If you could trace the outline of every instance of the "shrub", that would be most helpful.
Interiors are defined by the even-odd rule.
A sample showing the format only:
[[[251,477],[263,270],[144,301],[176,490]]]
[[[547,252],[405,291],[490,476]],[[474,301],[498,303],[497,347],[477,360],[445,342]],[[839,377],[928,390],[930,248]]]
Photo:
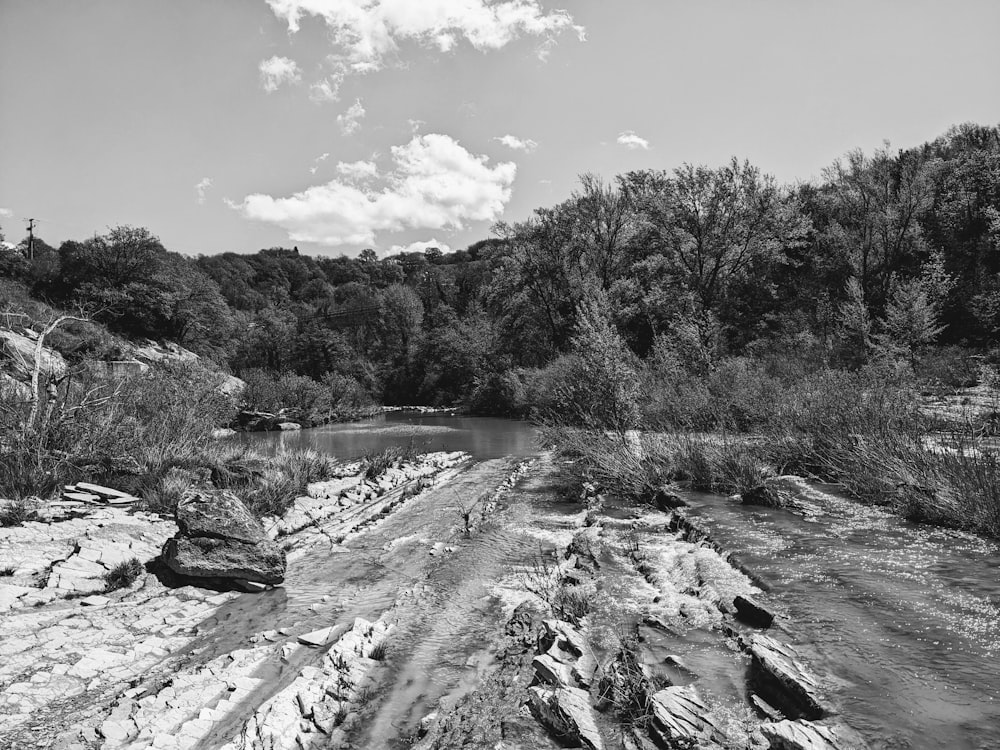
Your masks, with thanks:
[[[365,479],[374,480],[388,469],[401,464],[414,461],[417,455],[416,449],[412,441],[407,447],[395,446],[389,446],[378,452],[368,454],[362,458],[362,463]]]
[[[104,574],[105,586],[105,591],[110,592],[131,586],[139,577],[143,571],[143,567],[141,562],[134,557],[126,561],[120,563]]]
[[[560,457],[575,461],[575,471],[585,479],[594,482],[614,494],[648,503],[659,491],[670,488],[670,467],[666,457],[659,453],[648,441],[637,446],[618,434],[570,427],[550,425],[542,430],[543,443],[554,445]]]
[[[20,498],[10,501],[0,509],[0,527],[9,527],[20,526],[25,522],[38,520],[38,515],[35,503],[27,499]]]
[[[84,367],[45,392],[35,423],[28,425],[30,405],[5,399],[0,405],[0,494],[15,497],[48,493],[62,485],[86,477],[134,491],[144,475],[163,473],[169,466],[193,462],[212,442],[212,432],[217,425],[228,420],[233,410],[230,400],[219,391],[220,376],[199,364],[165,364],[151,368],[147,374],[115,382],[100,378]]]
[[[638,405],[640,394],[640,383],[633,356],[597,304],[582,304],[578,316],[578,325],[573,341],[573,352],[557,358],[534,378],[535,391],[533,396],[541,420],[595,428],[607,428],[621,432],[636,427],[640,420]]]
[[[980,380],[980,359],[970,351],[957,346],[944,346],[926,350],[915,357],[914,372],[917,379],[923,388],[935,391],[943,390],[947,391],[974,386]]]
[[[472,389],[465,402],[465,406],[468,411],[476,415],[516,418],[526,418],[530,411],[530,405],[525,370],[512,370],[500,373],[494,372],[476,377]]]
[[[339,465],[333,458],[312,450],[282,452],[270,457],[266,457],[245,446],[229,446],[217,448],[205,459],[213,484],[220,489],[229,489],[236,493],[252,513],[259,517],[270,516],[279,516],[285,513],[297,497],[304,496],[309,483],[328,479],[336,475]]]

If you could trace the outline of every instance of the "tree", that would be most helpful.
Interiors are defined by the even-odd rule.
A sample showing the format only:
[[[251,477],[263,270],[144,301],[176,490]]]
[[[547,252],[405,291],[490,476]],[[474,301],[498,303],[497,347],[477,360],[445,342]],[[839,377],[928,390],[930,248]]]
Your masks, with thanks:
[[[847,347],[847,358],[861,364],[867,362],[872,345],[873,324],[865,298],[864,290],[858,278],[852,276],[848,281],[846,288],[846,299],[839,309],[839,320],[841,335]]]
[[[930,208],[933,198],[933,173],[939,164],[911,152],[894,157],[885,146],[869,158],[860,150],[850,152],[844,160],[838,160],[824,173],[827,180],[825,208],[833,220],[825,232],[825,239],[831,250],[845,255],[868,300],[880,309],[888,298],[893,274],[919,263],[928,250],[919,219]]]
[[[754,263],[781,261],[786,248],[803,240],[810,226],[795,200],[778,188],[774,180],[746,162],[741,163],[734,158],[727,166],[717,169],[686,164],[674,171],[672,177],[656,172],[629,173],[624,179],[628,189],[635,197],[649,224],[649,240],[674,263],[682,279],[698,296],[706,308],[716,307],[731,282],[749,270]]]
[[[617,186],[607,185],[599,177],[592,174],[585,174],[580,177],[581,188],[575,191],[566,207],[573,220],[574,241],[579,244],[582,260],[596,276],[602,289],[607,291],[615,280],[622,274],[638,230],[639,220],[628,192]]]
[[[939,311],[925,280],[919,278],[903,281],[894,279],[886,309],[883,334],[877,338],[888,353],[906,356],[911,359],[923,347],[931,343],[939,336],[943,329],[939,322]]]

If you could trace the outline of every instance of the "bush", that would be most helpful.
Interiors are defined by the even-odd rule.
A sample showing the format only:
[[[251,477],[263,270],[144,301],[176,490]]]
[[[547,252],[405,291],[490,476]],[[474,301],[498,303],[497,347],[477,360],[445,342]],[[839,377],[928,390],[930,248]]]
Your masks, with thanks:
[[[472,389],[465,402],[465,408],[470,412],[477,415],[503,417],[521,419],[525,418],[531,413],[525,372],[521,370],[512,370],[500,373],[493,372],[476,378]]]
[[[21,498],[6,502],[7,504],[0,508],[0,527],[9,527],[20,526],[25,522],[38,520],[37,508],[34,502]]]
[[[542,421],[595,428],[605,428],[622,432],[636,427],[640,420],[638,405],[640,394],[640,383],[633,356],[597,304],[582,304],[578,314],[578,325],[573,340],[573,352],[557,358],[535,376],[533,398],[538,418]]]
[[[119,564],[104,574],[105,586],[105,591],[110,592],[131,586],[139,577],[143,571],[142,563],[134,557]]]
[[[957,346],[946,346],[926,350],[915,358],[914,373],[922,388],[933,391],[951,391],[976,385],[980,376],[980,358],[968,350]]]
[[[305,495],[309,483],[328,479],[337,475],[339,465],[334,458],[311,450],[281,452],[271,457],[265,457],[249,448],[242,446],[228,446],[218,448],[206,457],[205,463],[210,473],[212,484],[220,489],[232,490],[238,495],[250,511],[259,517],[284,515],[296,498]]]
[[[362,458],[362,465],[366,479],[374,480],[388,469],[403,463],[412,462],[416,459],[417,452],[415,447],[412,443],[405,448],[398,446],[389,446],[378,452],[368,454]]]

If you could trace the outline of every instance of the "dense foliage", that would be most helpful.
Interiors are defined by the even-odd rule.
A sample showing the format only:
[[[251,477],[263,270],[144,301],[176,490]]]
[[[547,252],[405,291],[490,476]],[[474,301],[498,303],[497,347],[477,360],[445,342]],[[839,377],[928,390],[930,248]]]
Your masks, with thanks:
[[[176,341],[252,382],[251,394],[260,408],[274,408],[295,393],[302,399],[348,402],[463,404],[479,413],[525,415],[532,407],[579,406],[583,381],[595,389],[589,397],[607,405],[616,424],[633,424],[643,416],[620,411],[622,390],[643,388],[648,395],[645,418],[705,421],[699,405],[718,404],[712,393],[735,382],[757,383],[727,414],[738,423],[753,423],[757,406],[792,368],[861,367],[889,356],[955,385],[974,377],[967,353],[991,355],[1000,329],[1000,128],[962,124],[934,141],[903,151],[851,152],[814,183],[782,186],[752,165],[735,159],[719,168],[685,165],[673,171],[632,171],[609,183],[586,174],[571,197],[518,223],[497,225],[494,237],[455,253],[405,253],[382,259],[366,250],[358,258],[306,256],[293,249],[272,248],[250,255],[225,253],[192,259],[170,252],[146,229],[123,227],[54,249],[37,239],[31,262],[12,252],[0,253],[0,271],[28,286],[33,296],[64,308],[81,308],[118,333]],[[95,346],[92,355],[114,358],[116,352]]]

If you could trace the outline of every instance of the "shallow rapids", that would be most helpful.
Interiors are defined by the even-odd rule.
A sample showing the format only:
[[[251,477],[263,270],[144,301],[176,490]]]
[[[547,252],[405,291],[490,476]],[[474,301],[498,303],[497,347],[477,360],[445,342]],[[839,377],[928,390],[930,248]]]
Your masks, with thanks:
[[[717,543],[729,550],[770,588],[769,602],[779,609],[790,642],[803,646],[814,668],[829,675],[847,721],[866,736],[873,748],[951,748],[955,750],[983,750],[1000,746],[1000,545],[972,535],[909,523],[880,509],[862,506],[838,495],[833,488],[798,483],[795,494],[811,508],[805,516],[783,510],[746,507],[731,499],[693,494],[688,515],[706,529]]]

